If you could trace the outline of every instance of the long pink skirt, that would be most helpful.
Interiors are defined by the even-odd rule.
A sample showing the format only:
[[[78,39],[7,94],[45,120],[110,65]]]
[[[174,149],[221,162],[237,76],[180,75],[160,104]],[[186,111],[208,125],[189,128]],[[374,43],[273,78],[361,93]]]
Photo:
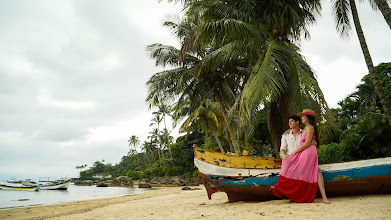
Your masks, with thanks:
[[[314,145],[310,145],[309,147],[302,151],[292,155],[282,161],[281,172],[277,183],[272,191],[275,196],[280,197],[285,196],[295,202],[300,203],[309,203],[314,201],[316,194],[317,190],[318,168],[318,160],[316,148]]]

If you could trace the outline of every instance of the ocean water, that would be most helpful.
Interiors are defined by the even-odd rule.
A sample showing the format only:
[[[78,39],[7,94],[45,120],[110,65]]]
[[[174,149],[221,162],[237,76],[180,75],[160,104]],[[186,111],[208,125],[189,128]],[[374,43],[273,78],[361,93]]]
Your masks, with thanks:
[[[71,183],[68,190],[43,190],[31,192],[27,191],[8,190],[4,190],[0,189],[0,210],[10,209],[24,207],[28,207],[45,205],[63,203],[69,202],[113,197],[127,195],[133,195],[138,194],[152,190],[156,189],[148,189],[133,187],[96,187],[95,185],[91,186],[78,186]]]

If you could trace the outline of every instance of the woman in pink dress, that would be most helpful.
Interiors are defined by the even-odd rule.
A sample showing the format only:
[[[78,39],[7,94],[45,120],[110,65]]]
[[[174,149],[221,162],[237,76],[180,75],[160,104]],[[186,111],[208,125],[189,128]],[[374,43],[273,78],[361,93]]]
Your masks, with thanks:
[[[301,146],[296,150],[287,158],[283,160],[280,175],[277,183],[272,187],[272,191],[275,196],[280,197],[285,196],[294,202],[301,203],[310,203],[314,201],[317,192],[318,172],[318,163],[317,150],[315,145],[311,145],[312,140],[316,140],[317,146],[319,143],[318,132],[315,117],[317,117],[313,111],[307,108],[297,115],[302,118],[302,123],[306,124],[301,136]],[[325,204],[330,202],[324,200]]]

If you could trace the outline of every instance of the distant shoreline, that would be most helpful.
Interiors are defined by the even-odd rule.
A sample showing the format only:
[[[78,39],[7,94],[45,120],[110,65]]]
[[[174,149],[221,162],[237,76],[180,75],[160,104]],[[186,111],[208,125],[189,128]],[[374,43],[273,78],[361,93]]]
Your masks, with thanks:
[[[356,219],[387,219],[391,214],[391,194],[381,195],[350,196],[340,197],[330,197],[332,204],[329,205],[322,203],[318,197],[314,203],[304,204],[290,203],[286,200],[276,200],[264,202],[246,202],[228,203],[226,193],[216,193],[212,196],[212,200],[208,200],[206,192],[203,186],[191,187],[193,190],[186,191],[181,189],[184,187],[166,187],[158,188],[163,190],[149,191],[144,193],[103,199],[80,201],[53,205],[5,210],[0,210],[0,219],[43,219],[47,218],[62,219],[112,219],[116,218],[123,219],[229,219],[233,218],[250,219],[260,219],[261,217],[281,219]]]

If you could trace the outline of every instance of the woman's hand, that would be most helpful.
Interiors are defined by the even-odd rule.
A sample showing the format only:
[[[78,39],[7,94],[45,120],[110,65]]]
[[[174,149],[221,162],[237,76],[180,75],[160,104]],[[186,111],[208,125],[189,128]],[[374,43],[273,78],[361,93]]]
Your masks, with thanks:
[[[285,131],[282,135],[282,136],[289,133],[292,129],[289,129]]]

